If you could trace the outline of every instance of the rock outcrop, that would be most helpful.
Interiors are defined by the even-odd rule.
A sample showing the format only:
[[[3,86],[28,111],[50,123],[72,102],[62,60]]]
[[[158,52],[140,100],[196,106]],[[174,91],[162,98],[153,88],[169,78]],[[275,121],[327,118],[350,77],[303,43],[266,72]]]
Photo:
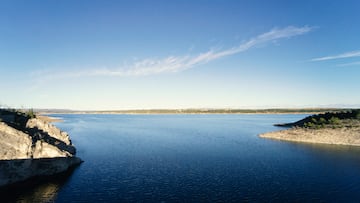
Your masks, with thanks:
[[[62,172],[75,165],[81,163],[81,159],[75,156],[76,154],[76,150],[71,141],[67,133],[62,131],[53,125],[37,118],[32,118],[21,112],[0,110],[0,186],[2,186],[22,181],[35,176],[44,176],[51,175]]]

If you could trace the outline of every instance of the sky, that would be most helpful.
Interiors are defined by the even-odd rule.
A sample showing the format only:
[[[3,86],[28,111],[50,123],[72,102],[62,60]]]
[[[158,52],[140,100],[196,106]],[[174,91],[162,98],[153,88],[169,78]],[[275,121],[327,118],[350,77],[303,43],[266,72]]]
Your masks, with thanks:
[[[164,109],[187,108],[263,108],[360,107],[360,0],[316,0],[293,1],[271,0],[267,1],[217,0],[142,1],[40,0],[0,0],[0,85],[1,89],[0,106],[7,106],[17,108],[48,108],[82,110]]]

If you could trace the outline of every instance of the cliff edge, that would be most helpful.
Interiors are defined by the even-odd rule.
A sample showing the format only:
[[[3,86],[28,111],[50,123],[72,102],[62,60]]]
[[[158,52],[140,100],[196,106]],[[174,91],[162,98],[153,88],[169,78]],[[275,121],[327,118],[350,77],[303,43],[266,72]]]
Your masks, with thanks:
[[[324,144],[332,144],[345,145],[360,146],[360,110],[357,109],[340,112],[334,112],[309,116],[301,120],[291,123],[279,124],[275,124],[275,126],[284,127],[288,127],[288,129],[272,132],[262,134],[258,135],[263,138],[267,138],[274,139],[297,142],[319,143]]]
[[[38,118],[32,113],[28,113],[12,110],[6,110],[0,109],[0,186],[4,186],[26,180],[33,177],[53,175],[65,171],[71,167],[82,162],[76,155],[76,148],[73,146],[69,136],[66,132],[63,132],[52,124]]]

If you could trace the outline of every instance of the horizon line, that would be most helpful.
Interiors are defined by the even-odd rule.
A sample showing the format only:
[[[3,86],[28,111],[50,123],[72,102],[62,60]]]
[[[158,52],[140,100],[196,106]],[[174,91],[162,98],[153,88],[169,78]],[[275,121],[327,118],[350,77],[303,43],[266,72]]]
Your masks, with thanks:
[[[32,109],[38,111],[59,111],[80,112],[116,112],[137,111],[181,111],[196,110],[200,111],[217,110],[231,111],[232,110],[250,110],[254,111],[259,110],[314,110],[339,109],[360,109],[360,106],[345,106],[337,107],[331,106],[321,107],[314,106],[310,107],[262,107],[256,108],[258,107],[250,108],[252,107],[244,108],[205,108],[207,107],[201,108],[147,108],[125,109],[103,109],[99,110],[93,109],[78,109],[56,108],[19,108],[22,109]]]

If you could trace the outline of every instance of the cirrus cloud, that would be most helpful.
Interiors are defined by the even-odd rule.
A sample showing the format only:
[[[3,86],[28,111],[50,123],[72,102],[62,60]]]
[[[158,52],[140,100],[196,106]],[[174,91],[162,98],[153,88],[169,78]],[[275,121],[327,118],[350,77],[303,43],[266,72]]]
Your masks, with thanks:
[[[348,52],[336,55],[327,56],[316,58],[311,59],[311,61],[324,61],[329,60],[340,59],[347,58],[360,57],[360,51],[351,51],[353,52]]]
[[[165,73],[173,73],[183,71],[198,66],[198,65],[205,64],[217,59],[247,51],[260,45],[263,45],[276,40],[285,39],[305,34],[313,30],[313,27],[305,26],[301,27],[290,26],[283,28],[275,28],[269,31],[254,37],[237,46],[222,50],[209,49],[208,51],[194,55],[174,56],[169,56],[161,59],[151,58],[136,61],[128,67],[120,67],[111,69],[107,68],[102,68],[92,69],[84,71],[64,72],[53,73],[47,76],[51,78],[58,77],[71,77],[94,76],[142,76]],[[43,74],[41,78],[45,78]]]

